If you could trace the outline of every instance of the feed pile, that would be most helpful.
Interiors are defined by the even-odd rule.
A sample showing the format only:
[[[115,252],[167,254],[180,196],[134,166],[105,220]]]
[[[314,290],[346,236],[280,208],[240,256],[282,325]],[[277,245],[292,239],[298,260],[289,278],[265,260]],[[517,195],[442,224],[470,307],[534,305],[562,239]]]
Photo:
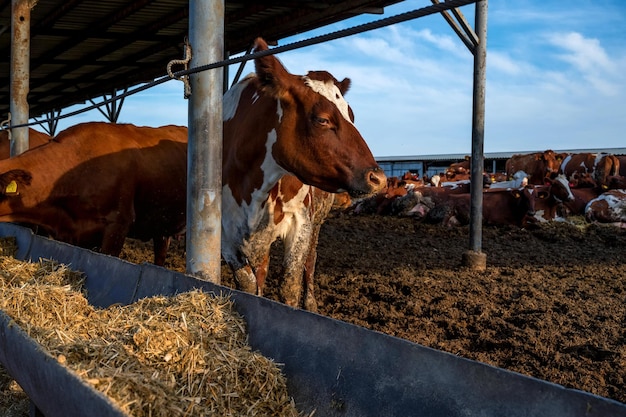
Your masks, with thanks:
[[[98,390],[110,397],[123,411],[133,416],[299,416],[287,392],[285,379],[277,365],[248,346],[244,320],[235,311],[229,298],[194,291],[170,297],[150,297],[127,306],[112,306],[106,309],[95,309],[81,293],[83,275],[53,261],[45,260],[35,263],[22,262],[5,255],[15,250],[4,240],[0,257],[0,309],[13,318],[29,336],[40,344],[54,357]]]

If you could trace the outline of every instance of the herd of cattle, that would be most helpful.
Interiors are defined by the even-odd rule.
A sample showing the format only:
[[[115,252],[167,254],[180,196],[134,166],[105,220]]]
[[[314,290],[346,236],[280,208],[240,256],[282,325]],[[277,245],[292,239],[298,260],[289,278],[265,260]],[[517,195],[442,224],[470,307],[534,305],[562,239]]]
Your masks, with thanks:
[[[626,226],[626,156],[618,156],[607,153],[556,153],[550,149],[542,152],[514,155],[506,161],[506,172],[493,174],[483,173],[483,220],[486,225],[515,225],[523,227],[540,222],[566,219],[572,216],[584,216],[587,220]],[[449,226],[469,224],[470,218],[470,159],[453,164],[444,172],[431,178],[417,178],[408,172],[402,178],[390,177],[386,189],[374,196],[349,205],[349,210],[355,213],[371,213],[418,217],[429,223],[442,223]]]
[[[270,245],[280,237],[285,243],[281,296],[286,304],[316,310],[313,277],[316,256],[317,238],[322,222],[330,210],[335,193],[346,192],[353,197],[365,197],[377,193],[387,185],[387,179],[353,122],[353,113],[343,97],[350,85],[350,79],[339,81],[326,71],[313,71],[304,76],[290,74],[275,56],[269,55],[255,59],[255,72],[242,80],[223,96],[224,124],[222,182],[222,256],[232,269],[239,289],[261,295],[268,268]],[[163,266],[171,237],[183,234],[186,228],[187,164],[187,128],[178,126],[150,127],[93,122],[72,126],[49,139],[30,129],[29,151],[9,158],[9,141],[3,139],[4,159],[0,160],[0,221],[19,223],[33,227],[55,239],[118,257],[127,237],[154,241],[155,263]],[[258,38],[255,43],[255,52],[268,49],[265,40]],[[208,202],[214,194],[207,190],[204,199]]]
[[[452,224],[466,224],[469,218],[469,161],[452,165],[446,174],[430,179],[430,185],[410,176],[387,179],[355,125],[353,114],[344,97],[351,84],[349,79],[339,81],[326,71],[312,71],[304,76],[290,74],[273,54],[255,58],[255,71],[225,93],[223,101],[223,141],[221,257],[232,269],[238,288],[261,296],[269,266],[271,244],[279,238],[284,241],[283,272],[279,293],[286,304],[315,311],[314,276],[318,236],[322,224],[332,207],[344,206],[355,212],[397,213]],[[0,221],[24,224],[55,239],[118,257],[127,237],[154,242],[154,263],[163,266],[171,238],[185,233],[187,208],[187,128],[178,126],[138,127],[133,125],[92,122],[72,126],[52,138],[34,130],[29,130],[29,151],[10,157],[9,140],[0,137]],[[507,164],[508,178],[485,175],[484,218],[487,224],[524,224],[584,212],[590,220],[607,221],[618,212],[624,218],[626,195],[623,169],[626,163],[610,155],[560,155],[549,151],[539,154],[514,156]],[[265,40],[256,39],[255,52],[268,49]],[[215,195],[207,190],[204,205]]]

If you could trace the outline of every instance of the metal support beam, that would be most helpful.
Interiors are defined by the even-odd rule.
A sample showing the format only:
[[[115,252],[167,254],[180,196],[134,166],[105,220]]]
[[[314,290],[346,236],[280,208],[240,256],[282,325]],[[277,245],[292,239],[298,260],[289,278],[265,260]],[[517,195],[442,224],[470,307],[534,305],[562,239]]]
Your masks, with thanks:
[[[485,112],[486,65],[487,41],[487,20],[488,0],[480,0],[475,5],[475,30],[479,40],[474,52],[473,91],[472,149],[471,158],[471,182],[472,186],[470,192],[471,205],[470,214],[470,248],[463,258],[466,265],[476,269],[484,269],[486,265],[486,255],[482,253],[482,238],[483,200],[482,179],[484,167],[484,134]]]
[[[129,88],[124,88],[121,99],[114,99],[118,96],[116,88],[112,92],[110,98],[107,98],[107,94],[103,95],[104,101],[108,101],[109,99],[113,99],[113,100],[105,104],[106,110],[105,112],[99,105],[96,109],[111,123],[117,123],[125,98],[124,94],[126,94]],[[90,98],[88,98],[92,105],[96,106],[97,104]]]
[[[221,282],[221,248],[222,154],[223,123],[222,114],[223,68],[211,69],[190,75],[191,91],[188,107],[188,123],[189,131],[187,181],[187,222],[186,245],[187,251],[186,268],[187,272],[202,279],[217,283]],[[189,38],[192,50],[191,69],[223,60],[224,30],[224,0],[207,1],[203,0],[189,0]]]
[[[36,4],[36,0],[12,0],[12,31],[11,38],[10,115],[11,125],[27,124],[29,119],[29,108],[27,100],[29,89],[30,67],[29,63],[30,57],[30,35],[31,9]],[[10,156],[16,156],[29,149],[29,132],[28,127],[12,128],[11,135]]]

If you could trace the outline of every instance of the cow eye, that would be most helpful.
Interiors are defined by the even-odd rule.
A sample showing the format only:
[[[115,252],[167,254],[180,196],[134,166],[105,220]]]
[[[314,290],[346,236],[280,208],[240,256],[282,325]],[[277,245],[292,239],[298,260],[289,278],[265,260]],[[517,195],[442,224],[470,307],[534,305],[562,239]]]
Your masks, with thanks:
[[[323,126],[327,127],[330,126],[330,120],[327,118],[322,117],[318,116],[313,116],[313,119],[315,123],[321,125],[319,126]]]

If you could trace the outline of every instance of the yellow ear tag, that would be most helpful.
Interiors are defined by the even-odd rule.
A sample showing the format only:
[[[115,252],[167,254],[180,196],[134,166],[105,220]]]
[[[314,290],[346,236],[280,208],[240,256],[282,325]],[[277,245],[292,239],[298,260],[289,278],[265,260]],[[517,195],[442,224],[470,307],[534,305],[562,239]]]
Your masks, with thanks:
[[[17,192],[17,183],[13,180],[6,186],[5,191],[5,193],[8,194],[16,194]]]

